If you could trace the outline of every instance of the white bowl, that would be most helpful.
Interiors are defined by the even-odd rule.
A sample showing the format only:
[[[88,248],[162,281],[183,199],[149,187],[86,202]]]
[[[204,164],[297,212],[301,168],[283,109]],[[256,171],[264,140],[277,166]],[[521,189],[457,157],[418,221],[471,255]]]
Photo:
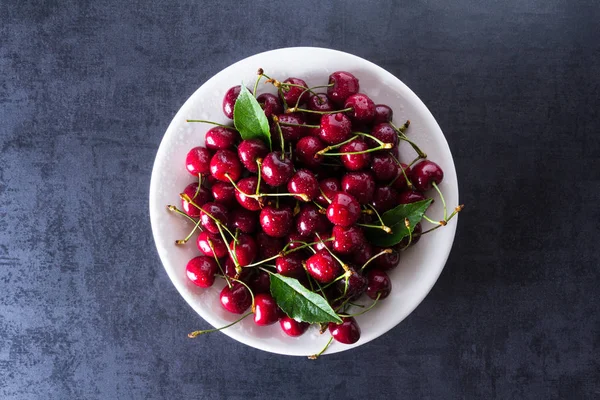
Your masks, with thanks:
[[[238,318],[224,310],[219,301],[219,293],[224,283],[218,282],[210,289],[202,289],[190,283],[186,278],[185,267],[188,261],[199,254],[193,239],[184,246],[176,246],[173,241],[185,237],[192,225],[165,208],[168,203],[180,206],[179,194],[186,185],[194,181],[184,167],[185,157],[190,148],[204,144],[204,134],[211,126],[198,123],[186,123],[186,119],[201,119],[224,123],[229,123],[222,111],[222,98],[227,89],[242,82],[249,86],[253,85],[259,66],[270,76],[282,80],[290,76],[302,78],[311,86],[326,84],[330,73],[339,70],[349,71],[359,79],[361,92],[368,94],[375,102],[389,105],[394,111],[394,122],[401,124],[407,119],[412,120],[407,134],[416,141],[429,157],[443,168],[445,175],[440,187],[450,208],[458,204],[458,184],[452,156],[445,138],[434,117],[418,97],[397,78],[377,65],[351,54],[323,48],[299,47],[274,50],[251,56],[224,69],[201,86],[183,105],[170,124],[159,147],[152,172],[149,203],[152,228],[157,249],[165,270],[181,295],[198,314],[214,327],[220,327]],[[458,218],[454,218],[447,226],[423,237],[417,245],[404,252],[399,267],[390,272],[393,288],[391,295],[367,313],[356,318],[363,331],[360,340],[351,346],[333,342],[326,354],[344,351],[364,344],[387,332],[410,314],[429,292],[443,269],[452,246]],[[280,354],[305,356],[318,352],[328,340],[329,334],[320,335],[314,326],[298,339],[285,336],[278,323],[268,327],[257,327],[250,317],[222,332],[238,341],[259,349]],[[408,162],[416,156],[408,143],[402,143],[400,154],[403,161]],[[426,214],[438,220],[442,217],[441,201],[436,201]],[[271,85],[261,84],[259,92],[273,91]]]

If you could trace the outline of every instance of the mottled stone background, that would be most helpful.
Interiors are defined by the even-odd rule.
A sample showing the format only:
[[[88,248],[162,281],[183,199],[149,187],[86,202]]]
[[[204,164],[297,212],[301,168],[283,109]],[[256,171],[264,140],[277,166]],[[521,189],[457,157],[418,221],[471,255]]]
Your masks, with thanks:
[[[594,0],[514,0],[486,2],[475,0],[398,2],[336,1],[271,2],[209,1],[38,1],[2,0],[0,8],[0,399],[340,399],[344,398],[469,399],[596,399],[600,397],[600,268],[599,236],[600,214],[600,3]],[[160,264],[150,231],[147,199],[152,162],[164,131],[179,107],[200,84],[229,64],[260,51],[295,45],[313,45],[349,51],[383,66],[407,83],[431,109],[447,136],[455,158],[464,209],[451,258],[433,291],[408,319],[385,336],[359,349],[314,361],[274,355],[248,348],[219,333],[192,342],[185,337],[189,331],[207,326],[179,296]]]

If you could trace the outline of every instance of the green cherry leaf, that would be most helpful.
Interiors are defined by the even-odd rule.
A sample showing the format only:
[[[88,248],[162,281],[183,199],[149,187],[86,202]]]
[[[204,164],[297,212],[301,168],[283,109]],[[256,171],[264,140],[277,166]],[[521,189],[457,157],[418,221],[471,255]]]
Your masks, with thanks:
[[[267,143],[271,149],[271,139],[268,119],[257,100],[246,87],[245,85],[241,85],[241,89],[238,97],[235,103],[233,115],[234,119],[234,124],[243,139],[259,139]]]
[[[325,323],[329,322],[342,323],[342,319],[338,316],[325,299],[321,296],[307,289],[296,279],[283,276],[279,274],[270,274],[271,284],[270,286],[271,294],[281,309],[290,317],[298,321],[310,323]]]
[[[433,200],[431,199],[424,200],[408,204],[401,204],[394,208],[386,212],[381,216],[384,224],[391,229],[391,233],[387,233],[380,229],[372,228],[366,228],[366,234],[369,241],[377,246],[384,247],[390,247],[399,243],[404,238],[410,235],[414,229],[415,225],[420,222],[424,214]],[[404,222],[407,217],[410,224],[410,233]]]

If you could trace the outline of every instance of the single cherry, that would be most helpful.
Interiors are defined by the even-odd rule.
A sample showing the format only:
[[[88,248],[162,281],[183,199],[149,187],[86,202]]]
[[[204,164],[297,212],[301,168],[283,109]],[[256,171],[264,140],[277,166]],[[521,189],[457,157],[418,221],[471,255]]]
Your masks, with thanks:
[[[229,223],[231,227],[235,229],[239,229],[241,232],[250,234],[255,232],[258,226],[258,213],[247,209],[242,207],[235,207],[231,213],[229,219]]]
[[[392,155],[388,151],[383,153],[377,153],[373,155],[372,160],[371,169],[373,173],[375,180],[382,182],[388,182],[395,178],[400,171],[398,164]]]
[[[254,321],[257,325],[261,326],[265,326],[273,324],[278,321],[279,313],[279,309],[276,302],[271,295],[265,293],[255,294]]]
[[[372,265],[384,271],[391,270],[397,267],[400,261],[400,253],[396,249],[392,248],[392,252],[383,254],[378,257],[374,259]],[[377,247],[374,249],[375,255],[385,249]]]
[[[270,293],[270,274],[262,270],[257,270],[248,281],[248,285],[254,294],[263,293]],[[248,269],[253,269],[251,268],[245,268]]]
[[[321,234],[330,229],[330,224],[325,215],[319,212],[319,208],[311,203],[302,205],[296,217],[296,227],[299,234],[303,237],[309,237],[314,235],[317,233]]]
[[[382,123],[375,125],[371,131],[371,135],[375,137],[381,141],[385,143],[391,143],[394,148],[398,145],[398,135],[394,128],[390,124],[386,122],[387,123]],[[378,145],[376,142],[371,139],[370,145],[374,147]]]
[[[335,225],[333,228],[332,233],[334,239],[333,242],[333,249],[336,253],[343,254],[351,254],[361,248],[366,243],[366,239],[364,233],[360,227],[356,226],[344,227]]]
[[[306,120],[305,120],[303,115],[298,113],[285,113],[278,116],[283,137],[285,141],[290,141],[295,142],[306,136],[308,132],[306,126],[296,126],[306,124]],[[280,137],[278,131],[272,131],[272,136],[278,138]],[[296,125],[285,125],[286,124],[294,124]]]
[[[299,104],[303,104],[307,101],[310,94],[308,91],[305,91],[308,87],[305,81],[298,78],[291,77],[282,82],[281,88],[283,93],[283,97],[287,105],[291,107],[295,106],[300,98]],[[286,83],[296,85],[298,86],[289,86],[285,85]]]
[[[257,100],[264,112],[267,118],[269,118],[273,115],[277,115],[283,113],[283,106],[279,97],[273,94],[269,93],[263,93],[258,96]]]
[[[188,153],[186,157],[186,168],[190,174],[196,177],[200,174],[206,174],[210,173],[210,161],[212,157],[212,153],[207,148],[200,146],[191,149]]]
[[[258,247],[254,239],[250,235],[246,234],[240,234],[237,238],[237,244],[234,239],[230,242],[229,247],[232,251],[236,258],[239,266],[243,267],[248,265],[252,263],[255,259],[257,255],[258,251]]]
[[[444,175],[443,171],[439,165],[429,160],[424,160],[412,166],[411,175],[411,181],[416,189],[420,191],[425,191],[431,189],[434,183],[438,185],[442,182]]]
[[[383,213],[393,208],[397,205],[398,192],[388,186],[377,186],[375,190],[371,203],[371,204],[379,213]]]
[[[331,200],[336,193],[342,191],[340,180],[337,178],[332,177],[320,180],[319,185],[321,194],[317,197],[316,201],[320,206],[326,207],[330,204]]]
[[[344,104],[344,108],[352,108],[352,110],[347,112],[347,114],[353,122],[360,124],[368,124],[372,122],[375,116],[375,107],[374,102],[366,95],[361,93],[357,93],[352,95],[347,98]]]
[[[316,137],[310,136],[305,136],[298,141],[296,145],[294,154],[296,158],[296,160],[305,166],[310,168],[314,168],[318,167],[321,163],[324,157],[320,155],[316,157],[316,153],[325,148],[326,146],[321,140]]]
[[[376,124],[381,123],[388,122],[392,121],[393,117],[393,111],[389,106],[382,104],[379,104],[375,105],[375,115],[373,123]]]
[[[336,341],[345,344],[351,344],[355,343],[360,339],[361,331],[359,325],[353,317],[346,317],[341,319],[343,320],[342,324],[329,323],[328,328],[330,333]]]
[[[379,296],[380,300],[388,297],[391,291],[392,287],[391,281],[388,275],[384,271],[377,269],[373,269],[367,272],[368,285],[367,288],[366,293],[371,299],[375,299]]]
[[[256,199],[248,196],[255,195],[258,183],[258,179],[255,175],[250,177],[241,179],[237,184],[238,188],[235,193],[236,199],[241,206],[249,210],[254,211],[260,210],[261,206],[260,202]]]
[[[267,146],[262,140],[256,139],[248,139],[242,141],[239,145],[237,150],[239,159],[244,167],[251,172],[256,173],[258,172],[258,168],[257,159],[262,159],[270,152]]]
[[[284,276],[290,277],[298,279],[306,276],[304,267],[303,266],[303,261],[305,260],[305,256],[300,251],[296,251],[283,256],[276,259],[275,262],[276,268],[278,273]]]
[[[212,202],[208,202],[203,205],[200,215],[201,224],[204,229],[213,234],[219,234],[219,229],[217,224],[214,219],[218,220],[221,224],[227,226],[228,220],[228,209],[224,205]]]
[[[200,287],[207,288],[213,285],[218,267],[214,259],[212,258],[201,256],[199,256],[192,259],[187,263],[186,270],[186,275],[191,282]]]
[[[406,190],[408,191],[401,192],[398,197],[398,203],[401,204],[408,204],[424,200],[426,199],[425,195],[420,192],[413,190]]]
[[[285,184],[291,177],[294,171],[294,167],[292,162],[286,155],[282,160],[281,153],[282,152],[276,151],[267,154],[264,159],[261,167],[262,177],[267,184],[273,187],[276,187]]]
[[[328,144],[336,144],[346,140],[350,137],[352,130],[352,125],[350,119],[345,114],[339,113],[333,114],[326,114],[321,117],[319,136],[322,141]]]
[[[292,337],[297,337],[302,335],[308,328],[310,324],[303,322],[299,322],[293,319],[286,315],[280,319],[280,325],[285,334]]]
[[[252,299],[251,294],[244,284],[237,282],[232,282],[231,288],[226,285],[222,290],[220,294],[220,302],[225,309],[231,313],[240,314],[244,313],[252,303]]]
[[[234,106],[237,99],[241,90],[241,86],[237,85],[229,89],[226,93],[224,97],[222,105],[223,111],[226,117],[230,119],[233,119]]]
[[[365,242],[362,247],[356,249],[356,250],[353,254],[353,262],[357,265],[362,266],[377,253],[374,252],[373,246],[369,242]]]
[[[352,171],[358,171],[366,168],[369,166],[371,159],[371,154],[363,152],[369,149],[369,145],[363,140],[358,138],[340,147],[340,153],[354,153],[359,152],[359,154],[348,154],[341,156],[341,161],[346,169]]]
[[[320,94],[310,96],[308,100],[307,107],[309,110],[321,112],[330,112],[336,110],[333,104],[327,95],[323,93],[318,93]]]
[[[353,196],[343,192],[338,192],[333,196],[332,200],[327,209],[327,216],[330,222],[334,224],[347,227],[352,225],[357,222],[361,214],[360,204]]]
[[[258,247],[259,259],[263,259],[270,258],[276,255],[283,249],[284,245],[282,238],[276,238],[272,237],[261,231],[256,234],[256,240]]]
[[[207,257],[213,257],[216,255],[217,258],[222,258],[228,254],[227,246],[220,236],[211,234],[203,230],[198,236],[197,241],[197,246],[200,251]]]
[[[211,195],[209,191],[203,186],[199,188],[197,181],[188,185],[183,191],[197,206],[202,207],[206,203],[211,200]],[[183,211],[191,217],[198,217],[200,214],[200,209],[193,205],[182,199],[181,202]]]
[[[227,149],[232,148],[237,141],[240,137],[239,133],[235,130],[219,126],[215,126],[207,131],[205,138],[205,144],[208,149],[212,150]]]
[[[307,259],[306,262],[306,267],[309,274],[316,280],[321,283],[327,283],[331,282],[343,272],[343,270],[339,262],[326,250],[321,250]]]
[[[268,205],[261,210],[259,218],[260,224],[264,232],[269,236],[281,238],[286,236],[290,231],[293,225],[293,214],[291,209],[287,207],[276,208],[272,206]]]
[[[239,159],[236,153],[230,150],[218,150],[213,156],[210,163],[210,172],[218,181],[229,182],[230,177],[233,181],[237,181],[240,178],[242,170]]]
[[[291,177],[287,184],[288,191],[293,194],[304,194],[306,198],[299,196],[293,196],[297,199],[303,201],[309,201],[315,199],[320,193],[318,180],[313,173],[305,169],[300,169]]]
[[[222,204],[229,208],[233,207],[236,203],[236,189],[231,183],[227,182],[223,182],[217,181],[212,185],[211,189],[214,202]]]
[[[359,92],[359,81],[355,76],[348,72],[342,71],[336,71],[329,76],[328,84],[334,84],[327,88],[327,96],[336,104],[341,105],[345,102],[348,97]]]
[[[372,201],[375,188],[375,182],[371,173],[369,172],[364,171],[360,172],[349,172],[344,175],[341,182],[342,188],[343,191],[351,195],[361,204],[368,204]]]

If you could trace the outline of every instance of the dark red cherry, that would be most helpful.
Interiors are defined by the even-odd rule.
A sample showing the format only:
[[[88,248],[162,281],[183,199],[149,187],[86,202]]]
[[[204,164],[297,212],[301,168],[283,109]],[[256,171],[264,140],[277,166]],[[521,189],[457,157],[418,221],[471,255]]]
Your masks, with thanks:
[[[379,213],[383,213],[393,208],[397,205],[398,192],[388,186],[377,186],[375,190],[371,203],[371,204]]]
[[[306,268],[309,274],[316,280],[321,283],[327,283],[331,282],[343,272],[343,270],[339,262],[326,250],[321,250],[307,259],[306,262]]]
[[[230,119],[233,119],[234,106],[237,99],[241,90],[241,86],[237,85],[229,89],[226,93],[224,97],[222,105],[223,111],[226,117]]]
[[[411,170],[409,166],[407,164],[401,163],[401,168],[399,168],[399,170],[398,177],[393,181],[392,186],[395,189],[399,191],[403,191],[404,190],[408,187],[408,183],[407,178],[411,177]],[[401,171],[404,170],[404,173]]]
[[[251,292],[241,283],[232,281],[231,288],[226,285],[222,290],[220,294],[220,300],[223,307],[231,313],[240,314],[244,313],[250,306],[252,302]]]
[[[335,110],[335,108],[333,104],[326,94],[322,93],[318,93],[320,94],[310,96],[307,105],[307,109],[314,111],[323,112],[329,112]]]
[[[302,335],[308,328],[310,324],[303,322],[299,322],[293,319],[286,315],[280,319],[280,323],[281,327],[285,334],[292,337],[297,337]]]
[[[434,182],[437,186],[442,182],[444,174],[443,171],[439,165],[429,160],[424,160],[412,166],[411,175],[411,181],[415,188],[420,191],[426,191],[432,188]]]
[[[257,325],[261,326],[265,326],[273,324],[278,321],[279,313],[279,309],[276,302],[271,295],[264,293],[258,293],[260,294],[255,294],[254,321]]]
[[[281,238],[288,235],[293,225],[293,214],[291,209],[287,207],[276,208],[269,205],[263,208],[260,213],[259,220],[263,231],[269,236]]]
[[[325,148],[326,146],[321,140],[316,137],[310,136],[305,136],[298,141],[296,145],[294,154],[296,158],[296,160],[305,166],[310,168],[314,168],[318,167],[321,163],[324,157],[320,156],[315,157],[316,153]]]
[[[283,97],[286,103],[290,107],[294,107],[300,98],[299,104],[303,104],[307,101],[310,94],[308,91],[305,91],[308,87],[305,81],[298,78],[291,77],[282,82],[281,88],[283,93]],[[289,86],[285,85],[286,83],[296,85],[294,86]]]
[[[264,260],[262,259],[270,258],[278,254],[282,250],[284,246],[284,242],[281,238],[277,238],[270,236],[265,233],[261,231],[262,232],[257,233],[256,238],[257,246],[258,244],[259,259]]]
[[[426,199],[425,195],[424,195],[420,192],[412,190],[406,190],[408,191],[401,192],[398,197],[398,203],[401,204],[408,204],[424,200]]]
[[[220,181],[227,182],[231,182],[227,176],[228,175],[233,181],[237,181],[240,178],[242,170],[239,159],[236,153],[230,150],[218,150],[213,156],[210,163],[210,171],[213,177]]]
[[[400,172],[398,164],[392,155],[388,152],[381,153],[377,152],[379,153],[374,154],[372,158],[371,169],[373,173],[375,180],[382,182],[389,182],[396,177],[399,172]]]
[[[227,226],[228,220],[228,212],[227,208],[223,205],[217,203],[209,202],[202,205],[202,210],[200,214],[200,218],[202,227],[207,231],[213,234],[219,234],[219,229],[217,224],[214,219],[218,220],[221,224]]]
[[[235,229],[239,229],[241,232],[250,234],[255,232],[258,226],[258,213],[247,209],[242,207],[235,207],[231,213],[229,219],[229,223],[231,227]]]
[[[273,115],[277,115],[283,113],[283,106],[279,97],[273,94],[269,93],[263,93],[258,96],[257,100],[264,112],[267,118],[269,118]]]
[[[229,277],[237,279],[242,281],[248,283],[254,275],[254,268],[243,268],[240,274],[238,276],[234,261],[229,257],[227,257],[225,263],[224,270],[225,268],[225,274]]]
[[[371,173],[369,172],[347,172],[342,178],[341,184],[343,191],[351,195],[361,204],[368,204],[372,201],[375,188],[375,182]]]
[[[305,238],[297,232],[291,231],[287,238],[287,248],[289,249],[293,249],[297,248],[301,246],[306,242],[306,238]]]
[[[305,169],[300,169],[291,177],[287,184],[288,192],[294,194],[304,194],[308,198],[303,198],[300,196],[294,196],[296,199],[307,202],[316,198],[320,193],[318,180],[313,173]]]
[[[371,131],[371,135],[375,137],[381,141],[385,143],[390,143],[395,148],[398,144],[398,135],[394,128],[388,123],[381,123],[376,125],[375,125]],[[370,145],[375,148],[378,144],[371,139]]]
[[[278,116],[283,137],[286,142],[289,141],[295,142],[306,136],[308,132],[306,127],[302,126],[295,126],[306,124],[306,121],[302,115],[298,113],[289,113],[285,114],[278,115]],[[279,134],[278,131],[274,131],[271,135],[276,138],[278,143]],[[286,123],[291,124],[297,124],[295,125],[285,125]]]
[[[227,149],[232,148],[237,141],[240,137],[238,132],[232,129],[226,128],[219,126],[215,126],[207,131],[205,138],[205,144],[208,149],[212,150]]]
[[[361,214],[360,203],[352,196],[343,192],[338,192],[333,196],[332,200],[327,209],[327,216],[330,222],[335,225],[346,226],[344,227],[350,226],[357,222]]]
[[[392,121],[393,117],[393,111],[389,106],[382,104],[379,104],[375,105],[375,115],[373,123],[376,124],[381,123],[388,122]]]
[[[236,204],[236,195],[235,197],[236,189],[232,184],[228,182],[216,182],[211,186],[212,195],[214,199],[214,202],[222,204],[230,208]]]
[[[344,104],[344,108],[352,108],[352,110],[347,112],[347,114],[354,123],[363,124],[368,124],[372,122],[375,116],[375,106],[373,101],[366,95],[361,93],[357,93],[352,95],[347,98]]]
[[[217,258],[222,258],[228,254],[227,246],[220,236],[221,235],[213,235],[203,230],[198,236],[197,241],[197,247],[205,256],[209,257],[213,257],[216,255]]]
[[[255,175],[247,178],[242,179],[237,183],[238,189],[235,194],[236,199],[241,206],[247,209],[252,211],[256,211],[261,209],[261,205],[258,200],[248,196],[256,194],[256,190],[258,183],[258,179]]]
[[[352,130],[352,125],[350,119],[345,114],[339,113],[333,114],[326,114],[321,117],[319,136],[322,141],[328,144],[336,144],[346,140],[350,137]]]
[[[188,185],[183,191],[197,206],[202,207],[206,203],[211,200],[211,196],[208,190],[203,186],[198,189],[198,184],[199,183],[195,182]],[[193,205],[182,199],[182,208],[185,213],[191,217],[198,217],[200,214],[200,209]]]
[[[336,104],[341,105],[345,102],[348,97],[359,92],[359,80],[355,76],[348,72],[342,71],[336,71],[329,76],[328,84],[333,84],[333,86],[328,87],[327,92],[328,97]]]
[[[391,291],[392,287],[391,281],[388,275],[384,271],[377,269],[373,269],[367,272],[367,276],[368,284],[367,288],[366,293],[370,298],[375,300],[379,296],[380,300],[388,297]]]
[[[317,252],[326,249],[333,250],[333,241],[327,239],[331,238],[332,236],[331,232],[322,233],[316,234],[312,237],[312,240],[307,240],[307,242],[314,243],[311,247]]]
[[[344,155],[340,157],[343,164],[345,168],[351,171],[358,171],[366,168],[369,166],[371,159],[371,153],[362,153],[358,154],[350,154]],[[363,140],[358,138],[340,147],[340,153],[348,153],[363,152],[369,149],[369,145]]]
[[[332,231],[333,239],[333,249],[336,253],[343,254],[351,254],[361,248],[366,243],[366,239],[361,228],[355,225],[350,227],[334,226]]]
[[[409,246],[409,247],[416,244],[420,239],[422,231],[422,228],[421,223],[417,223],[414,228],[412,235],[412,240],[409,241],[410,238],[408,236],[404,238],[400,241],[396,247],[396,250],[402,250]]]
[[[200,287],[207,288],[213,285],[218,268],[217,264],[213,258],[198,256],[189,261],[186,267],[186,275],[191,282]]]
[[[330,203],[331,200],[336,193],[342,191],[340,180],[336,178],[331,177],[320,180],[319,185],[321,193],[316,200],[317,203],[326,208]]]
[[[248,285],[254,294],[263,293],[270,293],[270,274],[262,270],[257,270],[248,281]],[[251,268],[245,268],[248,269],[253,269]]]
[[[373,247],[369,242],[365,242],[362,247],[356,249],[356,250],[353,254],[353,260],[355,264],[361,267],[370,259],[375,255]]]
[[[244,167],[251,172],[256,173],[258,172],[258,168],[257,159],[262,159],[269,153],[269,149],[265,143],[261,140],[257,139],[248,139],[242,141],[239,146],[237,150],[239,159]]]
[[[347,278],[341,279],[335,283],[338,293],[345,298],[353,299],[357,299],[364,293],[367,288],[368,282],[366,278],[352,268],[352,274]]]
[[[311,203],[302,205],[299,212],[296,217],[296,227],[299,234],[303,237],[309,237],[315,235],[315,233],[322,233],[329,229],[331,226],[325,215],[319,212],[319,208]]]
[[[369,265],[374,265],[375,267],[385,271],[393,269],[397,267],[400,261],[400,253],[396,249],[392,248],[392,252],[381,255],[374,259],[374,261]],[[375,247],[374,250],[375,254],[376,254],[384,250],[384,248]]]
[[[306,275],[305,270],[303,266],[303,261],[305,260],[305,256],[300,251],[296,251],[283,256],[276,259],[275,263],[278,273],[284,276],[300,279]]]
[[[237,240],[237,244],[234,239],[230,242],[229,247],[232,251],[236,258],[239,266],[243,267],[248,265],[252,263],[255,259],[257,255],[258,251],[258,247],[253,237],[247,234],[239,234]]]
[[[270,186],[275,187],[285,184],[293,176],[294,169],[292,161],[286,156],[282,159],[281,156],[281,152],[277,151],[270,153],[264,158],[261,171],[263,180]]]
[[[342,324],[329,323],[328,328],[330,333],[336,341],[345,344],[351,344],[355,343],[360,339],[361,331],[359,325],[353,317],[342,318],[343,321]]]
[[[200,174],[206,174],[210,173],[210,161],[212,157],[212,153],[204,147],[200,146],[191,149],[188,153],[186,157],[186,168],[190,174],[196,177]]]

